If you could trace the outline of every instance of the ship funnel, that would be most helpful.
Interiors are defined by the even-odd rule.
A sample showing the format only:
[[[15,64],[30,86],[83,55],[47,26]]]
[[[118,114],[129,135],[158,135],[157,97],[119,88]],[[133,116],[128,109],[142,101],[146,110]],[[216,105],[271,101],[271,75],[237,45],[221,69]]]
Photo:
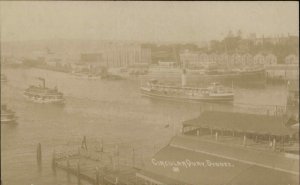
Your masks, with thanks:
[[[184,69],[182,70],[181,79],[181,83],[182,87],[185,87],[186,85],[186,70]]]
[[[40,77],[36,78],[40,80],[41,80],[43,85],[43,88],[45,88],[45,79]]]

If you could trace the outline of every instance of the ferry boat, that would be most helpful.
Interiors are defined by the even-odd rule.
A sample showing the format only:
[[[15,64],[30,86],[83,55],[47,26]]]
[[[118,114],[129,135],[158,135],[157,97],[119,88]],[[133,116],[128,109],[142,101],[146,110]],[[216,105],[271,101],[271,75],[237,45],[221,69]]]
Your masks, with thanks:
[[[37,78],[42,81],[42,87],[41,85],[37,86],[31,86],[24,91],[24,96],[28,99],[36,103],[56,103],[60,104],[64,103],[64,100],[63,93],[59,92],[56,87],[54,88],[50,88],[46,87],[45,83],[45,79],[41,78]]]
[[[9,109],[8,109],[6,105],[1,105],[1,124],[10,123],[14,123],[16,122],[16,118],[18,117],[15,116],[15,112]]]
[[[213,83],[209,86],[205,88],[193,87],[189,87],[185,86],[186,82],[185,75],[183,72],[182,77],[182,86],[174,86],[159,84],[157,80],[150,80],[147,85],[140,88],[142,95],[155,98],[170,100],[178,101],[199,102],[229,102],[234,100],[234,94],[233,89],[226,88],[218,83]]]
[[[83,71],[79,72],[73,71],[72,74],[73,75],[78,78],[81,79],[94,80],[101,79],[101,75],[96,73],[86,72],[81,72]]]
[[[1,74],[1,82],[6,82],[7,81],[7,77],[3,74]]]

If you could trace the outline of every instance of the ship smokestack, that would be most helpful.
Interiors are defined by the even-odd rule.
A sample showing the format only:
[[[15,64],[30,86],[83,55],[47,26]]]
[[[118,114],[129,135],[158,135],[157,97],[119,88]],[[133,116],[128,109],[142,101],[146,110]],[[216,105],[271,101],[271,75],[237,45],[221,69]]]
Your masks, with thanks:
[[[181,79],[181,83],[182,87],[185,87],[186,85],[186,70],[184,69],[182,70]]]

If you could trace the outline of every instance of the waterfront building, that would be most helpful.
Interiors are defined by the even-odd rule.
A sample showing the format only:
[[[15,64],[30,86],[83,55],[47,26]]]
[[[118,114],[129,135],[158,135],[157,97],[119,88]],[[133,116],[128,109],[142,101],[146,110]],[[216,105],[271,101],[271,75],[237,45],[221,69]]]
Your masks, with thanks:
[[[151,55],[151,49],[143,46],[142,44],[129,42],[104,42],[99,45],[95,52],[87,52],[81,53],[80,61],[84,63],[89,63],[94,66],[98,66],[110,68],[121,68],[133,66],[141,66],[150,65],[152,60]]]
[[[299,79],[297,80],[292,80],[288,81],[287,86],[288,84],[288,97],[287,104],[293,106],[298,107],[299,105]]]
[[[200,67],[202,65],[199,57],[199,53],[197,52],[193,52],[186,50],[182,53],[180,53],[180,60],[184,67],[190,67],[188,68],[196,67]]]
[[[145,65],[149,65],[151,62],[151,50],[152,49],[143,47],[139,44],[135,43],[110,43],[106,45],[105,45],[103,50],[102,52],[103,56],[103,60],[105,61],[107,67],[111,68],[112,67],[125,67],[137,65],[141,64]]]
[[[213,185],[222,184],[263,184],[287,184],[294,185],[299,184],[299,153],[298,130],[284,125],[285,118],[262,115],[257,115],[240,113],[220,112],[205,111],[197,118],[183,122],[182,135],[178,135],[172,138],[169,144],[156,153],[146,164],[144,168],[136,173],[137,184],[181,185],[190,185],[209,184]]]
[[[182,53],[180,53],[180,58],[181,62],[183,62],[190,68],[200,67],[213,65],[224,66],[232,67],[239,66],[237,67],[250,66],[259,66],[276,65],[277,63],[277,57],[273,54],[272,53],[264,54],[259,53],[255,55],[254,56],[249,53],[240,54],[238,53],[229,54],[227,53],[209,53],[211,54],[197,52],[195,51],[192,52],[187,50]],[[294,55],[290,56],[286,58],[286,63],[292,64],[296,63],[296,62],[298,58]]]
[[[276,65],[277,63],[277,57],[276,56],[272,54],[268,54],[265,58],[264,64],[265,66],[268,65]]]
[[[266,75],[268,79],[280,80],[283,81],[290,80],[294,80],[299,79],[299,66],[294,64],[295,65],[289,64],[276,64],[274,65],[266,65]]]
[[[254,61],[253,60],[254,65],[263,65],[264,63],[265,58],[264,55],[260,54],[256,54],[253,59]]]
[[[294,65],[292,64],[296,65],[299,65],[299,56],[297,55],[296,55],[293,54],[289,55],[285,57],[284,62],[285,64],[289,64]]]
[[[200,65],[207,66],[209,65],[209,55],[206,53],[200,53],[199,58],[199,62],[202,64]]]

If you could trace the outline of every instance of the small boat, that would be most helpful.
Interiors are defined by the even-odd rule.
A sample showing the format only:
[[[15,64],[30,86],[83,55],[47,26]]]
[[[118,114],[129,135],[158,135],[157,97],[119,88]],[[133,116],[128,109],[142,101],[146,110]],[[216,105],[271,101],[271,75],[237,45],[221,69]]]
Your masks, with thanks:
[[[64,103],[65,99],[64,98],[63,93],[59,92],[57,88],[50,88],[46,87],[45,83],[45,79],[41,78],[37,78],[42,81],[42,87],[41,85],[37,86],[31,86],[24,91],[24,96],[31,101],[35,102],[36,103],[56,103],[60,104]]]
[[[71,74],[76,77],[80,79],[94,80],[101,79],[101,75],[98,73],[93,72],[89,71],[72,71],[72,73]]]
[[[168,100],[178,101],[199,102],[229,102],[234,100],[234,93],[232,89],[229,89],[224,87],[218,83],[213,83],[209,86],[206,88],[191,87],[179,86],[174,86],[164,85],[158,84],[158,80],[153,80],[148,82],[146,86],[143,86],[140,88],[142,95],[150,97]]]
[[[7,81],[7,77],[3,74],[1,74],[1,82],[6,82]]]
[[[10,123],[15,123],[17,118],[15,115],[15,112],[9,109],[8,109],[6,105],[1,105],[1,124]]]
[[[102,75],[101,79],[112,80],[123,80],[124,78],[119,75],[111,74],[105,74],[107,75]]]
[[[101,79],[101,75],[97,74],[90,73],[76,72],[72,72],[73,75],[79,79],[95,80],[100,79]]]

